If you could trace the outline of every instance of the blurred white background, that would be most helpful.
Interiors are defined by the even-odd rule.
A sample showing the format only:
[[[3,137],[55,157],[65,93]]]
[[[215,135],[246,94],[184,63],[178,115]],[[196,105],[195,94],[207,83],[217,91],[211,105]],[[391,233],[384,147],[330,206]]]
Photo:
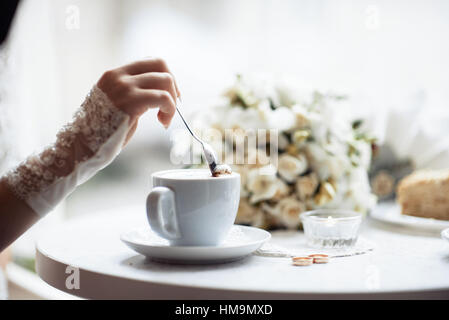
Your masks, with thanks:
[[[307,89],[320,89],[349,94],[358,113],[379,121],[390,109],[401,113],[422,115],[424,127],[448,137],[449,91],[449,2],[444,0],[395,1],[271,0],[94,0],[24,0],[16,18],[8,47],[11,77],[7,84],[10,104],[16,109],[17,148],[20,158],[52,141],[60,126],[68,121],[91,87],[105,70],[147,56],[161,56],[168,62],[180,85],[187,113],[206,109],[238,73],[266,73],[281,77],[294,77]],[[150,172],[172,166],[169,162],[170,134],[157,123],[155,112],[149,112],[144,118],[132,142],[112,165],[76,191],[51,219],[66,218],[128,204],[143,204],[150,187]],[[377,128],[380,139],[389,139],[383,128]],[[29,241],[23,240],[19,247],[33,249]],[[416,117],[404,117],[405,127]],[[181,123],[176,119],[173,128],[181,127]]]

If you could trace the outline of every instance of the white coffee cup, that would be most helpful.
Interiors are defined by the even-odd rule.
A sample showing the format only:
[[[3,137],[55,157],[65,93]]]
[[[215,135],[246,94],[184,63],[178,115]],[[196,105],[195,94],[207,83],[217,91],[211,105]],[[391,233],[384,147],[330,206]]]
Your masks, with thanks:
[[[213,246],[218,245],[224,240],[234,223],[238,209],[240,197],[240,175],[236,173],[219,177],[212,177],[208,169],[180,169],[157,172],[152,175],[153,188],[147,199],[147,218],[152,229],[155,233],[169,241],[170,245],[177,246]]]

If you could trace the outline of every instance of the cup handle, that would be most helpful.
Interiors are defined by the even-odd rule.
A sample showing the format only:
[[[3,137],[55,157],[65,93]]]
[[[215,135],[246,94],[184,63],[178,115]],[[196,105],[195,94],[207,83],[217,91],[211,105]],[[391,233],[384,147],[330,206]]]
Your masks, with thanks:
[[[148,196],[146,205],[148,221],[153,231],[160,236],[168,240],[176,240],[180,238],[180,233],[177,220],[175,201],[175,194],[171,189],[164,187],[154,187]]]

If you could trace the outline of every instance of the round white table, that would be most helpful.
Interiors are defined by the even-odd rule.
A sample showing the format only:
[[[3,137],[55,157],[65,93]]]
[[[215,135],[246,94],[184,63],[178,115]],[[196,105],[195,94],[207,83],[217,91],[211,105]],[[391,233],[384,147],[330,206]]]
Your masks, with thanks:
[[[388,227],[368,219],[364,223],[361,234],[376,244],[375,250],[364,255],[332,259],[329,264],[306,267],[293,267],[289,258],[264,257],[251,255],[237,262],[215,265],[172,265],[153,262],[129,249],[119,239],[121,233],[147,224],[144,207],[129,207],[68,221],[57,229],[49,231],[38,242],[36,248],[36,269],[40,277],[55,288],[80,297],[95,299],[277,299],[354,298],[358,299],[397,298],[449,298],[449,243],[434,235],[411,234],[397,228]],[[275,235],[270,241],[281,246],[288,237]]]

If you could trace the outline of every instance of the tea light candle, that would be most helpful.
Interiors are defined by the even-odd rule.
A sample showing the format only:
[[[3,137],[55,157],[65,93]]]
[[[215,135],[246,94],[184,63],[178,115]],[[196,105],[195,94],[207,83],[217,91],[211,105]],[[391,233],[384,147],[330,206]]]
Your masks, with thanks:
[[[362,220],[362,214],[352,211],[332,209],[321,209],[319,210],[311,211],[301,214],[301,219],[303,223],[304,230],[307,240],[309,246],[317,248],[343,248],[352,246],[357,242],[359,228]]]

